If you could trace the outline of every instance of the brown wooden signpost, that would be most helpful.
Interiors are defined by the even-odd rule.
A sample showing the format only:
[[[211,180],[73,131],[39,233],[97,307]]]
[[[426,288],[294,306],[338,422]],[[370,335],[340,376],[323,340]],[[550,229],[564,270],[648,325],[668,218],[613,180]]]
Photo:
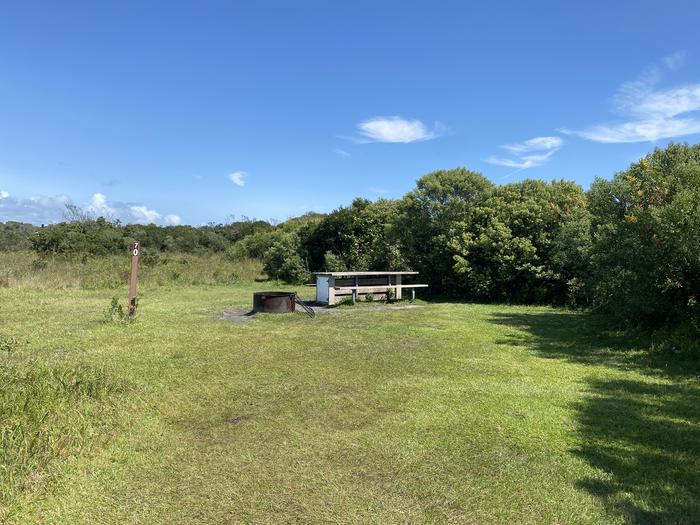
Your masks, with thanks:
[[[140,252],[140,245],[139,241],[135,241],[131,247],[131,269],[129,290],[128,313],[129,316],[133,316],[136,311],[137,287],[137,280],[138,260]]]

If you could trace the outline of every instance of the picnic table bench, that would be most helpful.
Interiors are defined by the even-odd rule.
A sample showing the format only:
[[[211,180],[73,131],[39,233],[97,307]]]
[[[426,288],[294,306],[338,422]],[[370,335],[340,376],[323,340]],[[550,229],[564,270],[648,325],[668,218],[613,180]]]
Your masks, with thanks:
[[[332,305],[347,297],[351,297],[354,304],[360,296],[366,297],[370,293],[378,299],[385,299],[390,290],[393,291],[395,299],[402,299],[403,290],[411,290],[411,301],[415,300],[415,289],[420,288],[428,288],[427,284],[402,284],[403,276],[417,275],[419,272],[403,271],[367,271],[365,272],[315,272],[316,282],[316,302],[319,303]]]

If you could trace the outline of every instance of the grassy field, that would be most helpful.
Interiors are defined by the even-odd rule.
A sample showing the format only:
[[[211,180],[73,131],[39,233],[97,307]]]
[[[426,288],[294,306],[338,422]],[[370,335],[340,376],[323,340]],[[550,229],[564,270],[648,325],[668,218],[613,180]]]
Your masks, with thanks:
[[[24,286],[0,289],[0,404],[2,451],[0,462],[0,522],[70,524],[343,523],[693,523],[700,517],[700,387],[694,369],[667,368],[624,335],[604,332],[597,318],[557,309],[433,302],[412,309],[380,310],[342,307],[312,319],[300,315],[260,315],[243,324],[220,319],[223,310],[250,307],[252,292],[270,285],[239,281],[233,285],[152,285],[142,290],[138,319],[132,323],[105,323],[103,313],[114,293],[125,294],[124,289],[55,289]]]
[[[53,288],[102,289],[121,289],[128,281],[130,266],[129,258],[123,256],[79,257],[74,258],[58,257],[42,257],[33,252],[19,251],[15,252],[3,252],[0,268],[0,288],[29,288],[40,289]],[[221,254],[174,254],[146,253],[141,258],[139,266],[139,281],[142,286],[198,285],[207,284],[232,284],[252,281],[261,274],[261,266],[258,261],[248,260],[230,260]]]

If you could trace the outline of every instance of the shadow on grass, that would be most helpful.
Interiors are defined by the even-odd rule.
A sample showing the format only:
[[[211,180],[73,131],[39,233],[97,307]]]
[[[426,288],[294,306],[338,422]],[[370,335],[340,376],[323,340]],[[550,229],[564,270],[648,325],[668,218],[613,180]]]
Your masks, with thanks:
[[[579,487],[602,499],[609,511],[623,517],[627,523],[696,523],[700,516],[700,392],[696,386],[688,384],[653,384],[630,380],[593,380],[589,386],[589,395],[576,406],[583,444],[574,453],[605,474],[599,477],[582,479],[578,483]]]
[[[657,374],[673,378],[684,377],[698,377],[700,373],[700,359],[688,354],[675,355],[667,351],[651,351],[651,341],[644,333],[631,330],[616,330],[611,328],[610,324],[604,316],[581,313],[552,310],[527,313],[497,313],[492,316],[491,321],[514,329],[507,339],[499,341],[501,343],[525,346],[538,353],[541,357],[563,359],[578,363],[635,369],[646,374]]]
[[[646,351],[643,338],[608,330],[604,320],[596,316],[552,311],[531,313],[497,314],[491,321],[514,328],[510,336],[500,343],[521,345],[532,350],[542,357],[617,369],[632,369],[651,376],[646,380],[637,376],[610,378],[595,374],[588,380],[587,391],[582,400],[574,405],[581,445],[573,452],[600,473],[577,481],[578,487],[601,499],[608,511],[628,523],[697,523],[700,518],[700,383],[697,379],[697,364],[674,362],[674,356]]]

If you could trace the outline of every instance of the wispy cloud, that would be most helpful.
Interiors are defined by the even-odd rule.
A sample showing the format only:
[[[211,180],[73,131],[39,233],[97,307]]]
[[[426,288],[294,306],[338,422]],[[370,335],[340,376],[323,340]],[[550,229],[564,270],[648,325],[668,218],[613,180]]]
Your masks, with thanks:
[[[559,149],[562,145],[563,141],[560,137],[552,136],[542,136],[533,138],[520,143],[516,143],[508,145],[504,145],[501,147],[513,154],[518,155],[531,152],[553,150]]]
[[[390,193],[389,190],[382,188],[374,187],[369,188],[370,193],[371,192],[378,195],[386,195]]]
[[[666,67],[672,71],[677,70],[685,64],[686,55],[685,51],[678,51],[666,57],[663,60]]]
[[[227,178],[237,186],[241,187],[245,186],[246,182],[245,178],[247,177],[247,173],[243,171],[237,171],[227,175]]]
[[[562,147],[563,141],[560,137],[552,136],[543,136],[530,139],[523,142],[500,146],[511,155],[507,157],[499,156],[491,156],[484,160],[486,163],[513,168],[519,171],[543,165],[550,159],[552,155]]]
[[[420,120],[414,119],[406,119],[399,116],[378,116],[366,120],[357,124],[357,129],[360,137],[344,137],[355,142],[360,143],[382,142],[387,143],[407,143],[430,140],[438,137],[443,133],[445,129],[443,125],[438,122],[431,129]]]
[[[350,157],[351,155],[350,153],[344,150],[339,148],[336,148],[332,150],[332,152],[342,157]]]
[[[666,71],[674,71],[683,65],[685,54],[680,52],[664,58],[661,65],[655,65],[648,68],[635,80],[623,83],[612,98],[614,112],[628,119],[620,122],[597,124],[581,130],[560,130],[565,133],[575,134],[592,141],[607,143],[623,143],[650,142],[662,139],[673,138],[700,133],[700,120],[697,116],[689,114],[700,110],[700,83],[691,84],[664,89],[657,87]]]
[[[0,221],[11,220],[36,224],[59,222],[65,218],[66,205],[75,204],[71,198],[65,195],[61,195],[50,197],[38,196],[22,199],[13,198],[7,191],[1,191],[0,196]],[[95,216],[103,216],[109,219],[117,219],[127,223],[153,223],[167,225],[177,225],[182,223],[181,217],[175,214],[163,214],[142,204],[128,203],[116,201],[110,201],[103,193],[94,193],[83,209],[89,214]]]

